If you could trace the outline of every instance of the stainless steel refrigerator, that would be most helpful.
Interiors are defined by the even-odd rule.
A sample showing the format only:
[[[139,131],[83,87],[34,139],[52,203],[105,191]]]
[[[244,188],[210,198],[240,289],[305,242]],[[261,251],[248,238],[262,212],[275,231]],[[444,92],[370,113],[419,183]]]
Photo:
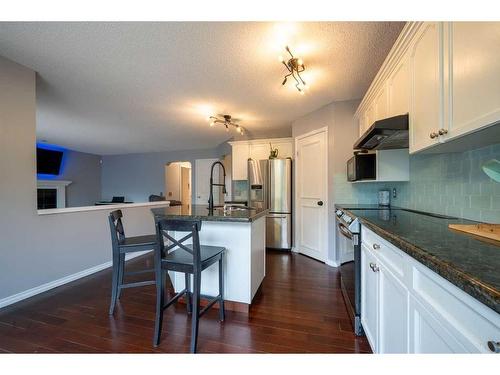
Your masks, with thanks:
[[[291,158],[281,159],[258,160],[248,159],[249,192],[249,205],[253,207],[269,209],[269,213],[266,217],[266,247],[271,248],[288,250],[292,248],[292,162]]]

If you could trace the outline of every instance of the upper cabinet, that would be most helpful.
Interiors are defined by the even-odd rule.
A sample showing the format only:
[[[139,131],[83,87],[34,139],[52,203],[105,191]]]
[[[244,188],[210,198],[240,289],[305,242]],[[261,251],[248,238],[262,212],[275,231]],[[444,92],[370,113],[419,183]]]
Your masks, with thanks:
[[[270,154],[270,142],[273,149],[278,148],[278,158],[285,158],[293,156],[293,145],[292,138],[275,138],[273,139],[262,139],[246,141],[240,141],[228,142],[232,147],[232,180],[247,180],[248,178],[247,170],[248,160],[250,158],[258,160],[268,159]]]
[[[495,125],[500,119],[500,22],[409,22],[405,26],[367,92],[355,115],[358,121],[360,135],[378,119],[409,113],[410,154],[426,150],[433,152],[446,152],[461,151],[470,146],[480,147],[500,142],[500,126]],[[475,135],[454,142],[449,142],[471,133]]]
[[[442,109],[443,86],[442,57],[442,28],[440,24],[436,22],[430,22],[424,24],[420,31],[415,35],[415,40],[410,50],[410,80],[411,84],[410,107],[411,118],[410,135],[410,152],[421,150],[433,145],[439,141],[438,130],[443,128]]]
[[[500,120],[500,22],[457,22],[446,24],[448,48],[449,90],[450,98],[449,102],[448,129],[446,139],[453,138],[473,131]]]
[[[398,62],[388,78],[387,88],[388,96],[388,117],[409,113],[410,101],[410,82],[409,57],[407,53]]]

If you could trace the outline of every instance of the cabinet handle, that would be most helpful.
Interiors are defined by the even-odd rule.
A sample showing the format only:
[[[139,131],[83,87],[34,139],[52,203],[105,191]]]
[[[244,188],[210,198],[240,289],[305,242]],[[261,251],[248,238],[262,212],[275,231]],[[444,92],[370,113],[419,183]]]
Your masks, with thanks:
[[[447,130],[443,128],[438,131],[439,135],[444,135],[448,133],[448,130]]]
[[[439,134],[435,132],[431,132],[430,134],[430,138],[433,139],[438,137],[439,135]]]
[[[369,265],[373,272],[377,272],[379,271],[379,267],[374,263],[370,263]]]
[[[498,353],[500,353],[500,342],[490,341],[488,341],[487,345],[491,352]]]
[[[380,245],[375,243],[372,245],[372,246],[374,250],[379,250],[380,249]]]

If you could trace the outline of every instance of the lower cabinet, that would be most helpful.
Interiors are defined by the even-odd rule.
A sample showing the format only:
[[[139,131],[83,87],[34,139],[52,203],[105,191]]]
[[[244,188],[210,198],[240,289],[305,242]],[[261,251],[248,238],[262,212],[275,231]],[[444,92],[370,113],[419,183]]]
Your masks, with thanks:
[[[367,246],[362,244],[362,307],[361,318],[362,324],[373,351],[377,353],[408,353],[408,346],[408,292],[404,285],[371,253]]]
[[[487,342],[500,342],[500,314],[481,303],[373,232],[363,226],[361,234],[362,241],[361,250],[361,323],[374,353],[491,353]]]
[[[377,261],[375,257],[371,254],[363,243],[361,251],[361,266],[362,270],[361,275],[361,304],[362,308],[361,313],[361,321],[367,338],[374,352],[378,352],[378,328],[379,301],[378,297],[379,293],[379,288],[378,273],[374,272],[372,268]]]

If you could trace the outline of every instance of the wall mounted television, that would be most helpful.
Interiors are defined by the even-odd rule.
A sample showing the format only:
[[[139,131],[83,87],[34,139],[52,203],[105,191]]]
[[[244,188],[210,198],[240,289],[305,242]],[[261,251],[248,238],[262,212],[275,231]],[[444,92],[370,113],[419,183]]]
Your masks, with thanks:
[[[37,147],[37,174],[55,175],[59,175],[63,156],[63,151],[45,149],[43,148]]]

